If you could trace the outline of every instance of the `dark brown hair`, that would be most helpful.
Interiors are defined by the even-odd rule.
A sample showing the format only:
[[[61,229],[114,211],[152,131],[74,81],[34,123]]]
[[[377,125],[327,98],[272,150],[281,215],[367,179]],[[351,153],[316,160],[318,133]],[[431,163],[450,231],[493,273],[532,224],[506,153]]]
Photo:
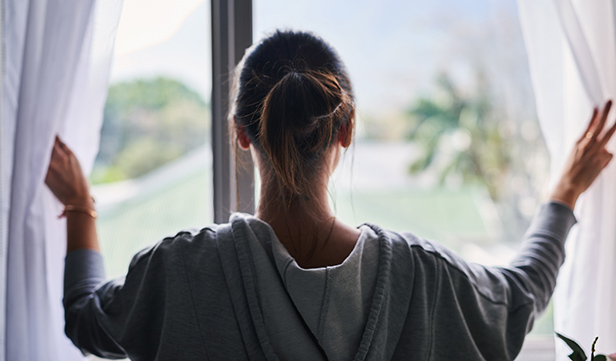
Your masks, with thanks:
[[[232,128],[242,127],[252,143],[261,154],[261,159],[270,163],[274,176],[288,197],[306,194],[312,178],[323,165],[323,153],[338,140],[340,130],[344,127],[350,143],[354,125],[354,106],[351,85],[344,66],[335,51],[319,37],[305,32],[277,31],[249,49],[238,67],[232,109]]]

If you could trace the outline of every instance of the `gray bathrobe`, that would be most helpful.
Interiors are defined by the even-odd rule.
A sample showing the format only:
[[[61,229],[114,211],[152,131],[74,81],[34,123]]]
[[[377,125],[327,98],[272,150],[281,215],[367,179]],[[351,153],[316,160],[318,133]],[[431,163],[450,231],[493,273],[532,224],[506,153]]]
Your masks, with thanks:
[[[109,358],[129,358],[133,360],[323,360],[512,360],[518,354],[535,318],[545,309],[555,286],[558,270],[564,259],[564,242],[575,219],[570,209],[552,201],[541,207],[525,236],[518,255],[508,268],[488,267],[466,262],[444,247],[411,234],[386,231],[374,225],[361,225],[361,236],[348,258],[341,265],[312,269],[300,268],[268,225],[250,215],[233,214],[229,223],[205,228],[198,232],[181,232],[142,251],[133,258],[125,278],[106,281],[101,254],[90,250],[71,251],[66,257],[65,288],[66,334],[83,352]]]

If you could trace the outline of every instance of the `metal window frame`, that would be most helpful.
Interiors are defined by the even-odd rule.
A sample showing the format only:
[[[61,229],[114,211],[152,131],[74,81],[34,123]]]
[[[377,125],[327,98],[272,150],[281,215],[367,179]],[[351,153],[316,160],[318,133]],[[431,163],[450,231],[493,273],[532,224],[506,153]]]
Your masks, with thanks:
[[[238,211],[250,213],[254,212],[254,168],[249,152],[238,150],[237,154],[239,162],[236,162],[234,151],[229,135],[229,123],[227,118],[230,100],[229,95],[233,79],[234,68],[241,59],[245,51],[252,43],[252,0],[211,0],[212,52],[212,99],[211,103],[212,117],[213,189],[214,223],[226,223],[232,212]]]
[[[4,210],[5,197],[9,199],[9,194],[5,194],[2,172],[6,165],[2,162],[3,156],[0,146],[0,205],[2,206],[0,210],[0,361],[6,360],[6,336],[7,332],[6,325],[7,304],[6,306],[7,284],[7,267],[8,225],[8,215]],[[4,1],[0,1],[0,144],[4,136],[3,120],[1,116],[3,114],[4,100],[5,62],[5,34],[4,30],[5,22],[5,5]]]

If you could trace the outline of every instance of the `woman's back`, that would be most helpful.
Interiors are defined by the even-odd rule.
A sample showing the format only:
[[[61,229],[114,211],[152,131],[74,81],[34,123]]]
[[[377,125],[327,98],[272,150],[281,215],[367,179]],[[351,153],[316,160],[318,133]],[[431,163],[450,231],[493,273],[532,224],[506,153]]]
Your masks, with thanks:
[[[468,264],[439,245],[405,234],[384,231],[376,226],[362,226],[359,240],[347,259],[338,266],[310,269],[300,268],[267,224],[251,216],[239,214],[232,215],[231,223],[204,229],[197,233],[182,232],[138,254],[134,259],[126,279],[110,282],[93,290],[100,278],[66,280],[67,333],[77,346],[101,356],[127,356],[134,360],[168,359],[197,360],[241,359],[350,360],[412,359],[417,360],[510,360],[517,355],[536,315],[545,308],[554,286],[557,271],[564,258],[563,244],[569,228],[575,221],[571,211],[562,205],[551,203],[545,206],[536,219],[516,268],[500,269]],[[67,259],[67,274],[73,274],[97,256],[72,253]],[[545,253],[553,254],[553,259],[538,259]]]

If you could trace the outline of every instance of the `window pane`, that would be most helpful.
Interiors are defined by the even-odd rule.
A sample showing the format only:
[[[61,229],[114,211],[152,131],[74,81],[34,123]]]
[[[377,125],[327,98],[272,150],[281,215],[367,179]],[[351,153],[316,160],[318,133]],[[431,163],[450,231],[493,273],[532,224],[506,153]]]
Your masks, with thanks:
[[[256,0],[255,5],[255,40],[276,29],[310,30],[321,36],[337,49],[349,71],[356,95],[358,122],[355,142],[334,175],[330,191],[337,216],[355,226],[368,221],[396,231],[408,231],[444,244],[468,260],[489,264],[505,264],[512,258],[540,200],[547,177],[548,159],[535,114],[534,100],[515,0],[429,1],[356,1],[351,5],[343,0]],[[535,325],[535,332],[548,334],[552,333],[551,306],[544,318]]]
[[[116,50],[101,136],[101,146],[91,178],[99,212],[98,230],[108,274],[111,278],[125,274],[131,258],[137,251],[167,236],[172,236],[182,229],[191,227],[200,228],[212,222],[212,189],[210,131],[211,58],[210,33],[210,3],[202,0],[177,0],[171,7],[167,1],[125,0],[116,41]]]

